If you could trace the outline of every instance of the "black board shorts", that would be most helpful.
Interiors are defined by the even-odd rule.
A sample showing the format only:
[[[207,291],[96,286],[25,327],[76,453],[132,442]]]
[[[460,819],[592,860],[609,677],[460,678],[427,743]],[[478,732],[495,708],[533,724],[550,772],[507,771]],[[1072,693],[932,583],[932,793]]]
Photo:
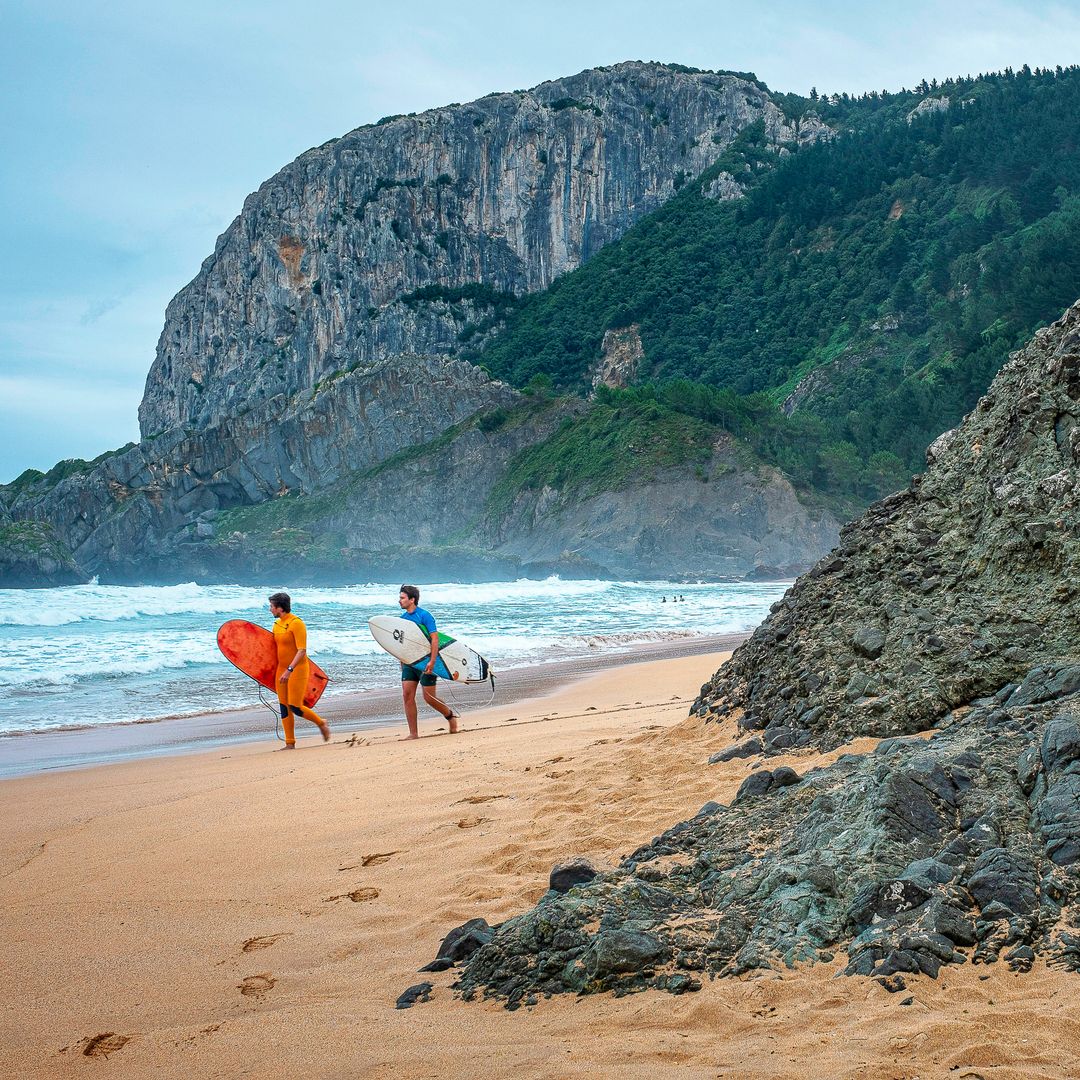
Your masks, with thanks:
[[[405,664],[403,662],[402,667],[401,682],[419,682],[421,686],[428,687],[435,686],[437,681],[436,676],[432,673],[428,673],[418,666]]]

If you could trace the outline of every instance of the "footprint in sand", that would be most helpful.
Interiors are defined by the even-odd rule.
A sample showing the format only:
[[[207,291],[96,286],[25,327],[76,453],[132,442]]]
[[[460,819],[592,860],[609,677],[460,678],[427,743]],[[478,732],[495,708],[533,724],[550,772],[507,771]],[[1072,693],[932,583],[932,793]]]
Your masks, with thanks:
[[[237,986],[243,996],[258,998],[264,995],[275,986],[277,980],[269,973],[262,973],[247,977]]]
[[[360,887],[346,894],[351,901],[357,903],[375,899],[380,895],[379,889],[372,887]]]
[[[461,819],[456,823],[458,828],[463,829],[469,829],[474,828],[490,820],[484,817],[474,816],[476,817],[466,817]]]
[[[496,800],[511,798],[505,794],[492,794],[490,795],[480,795],[467,797],[457,801],[452,805],[467,804],[480,804]]]
[[[104,1057],[123,1048],[130,1039],[130,1036],[111,1032],[106,1032],[86,1039],[82,1051],[82,1055],[90,1057]]]
[[[376,888],[372,887],[359,887],[347,893],[339,894],[325,898],[323,902],[328,903],[335,902],[347,898],[353,902],[358,903],[374,899],[380,895],[380,891]]]
[[[397,851],[393,851],[386,853],[376,853],[363,856],[360,865],[366,867],[372,865],[377,865],[387,861],[394,855],[400,853]]]
[[[362,856],[361,861],[357,863],[339,867],[339,872],[344,872],[362,867],[366,867],[383,863],[387,861],[395,855],[403,852],[398,850],[385,853],[375,853]]]
[[[252,952],[271,947],[276,941],[283,937],[292,935],[285,933],[279,933],[271,935],[251,937],[242,943],[242,951],[246,953]]]

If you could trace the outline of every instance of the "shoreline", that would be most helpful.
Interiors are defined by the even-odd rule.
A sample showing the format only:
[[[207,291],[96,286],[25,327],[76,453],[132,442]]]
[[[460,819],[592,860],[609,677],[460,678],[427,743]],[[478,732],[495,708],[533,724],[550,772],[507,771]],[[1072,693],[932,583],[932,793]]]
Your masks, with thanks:
[[[0,781],[41,773],[84,768],[118,762],[200,752],[225,747],[275,740],[275,717],[263,705],[250,707],[99,725],[0,736]],[[489,685],[453,686],[443,699],[464,709],[467,724],[470,712],[516,703],[551,694],[593,674],[621,666],[731,651],[750,637],[750,631],[738,634],[708,635],[637,644],[620,651],[598,651],[558,662],[523,665],[496,675],[496,698],[491,702]],[[399,687],[394,686],[350,692],[320,703],[319,712],[328,721],[335,736],[360,733],[369,735],[382,728],[404,726]],[[426,705],[420,705],[421,731],[441,721]],[[301,742],[313,739],[316,729],[297,728]],[[441,683],[436,689],[442,695],[446,689]]]

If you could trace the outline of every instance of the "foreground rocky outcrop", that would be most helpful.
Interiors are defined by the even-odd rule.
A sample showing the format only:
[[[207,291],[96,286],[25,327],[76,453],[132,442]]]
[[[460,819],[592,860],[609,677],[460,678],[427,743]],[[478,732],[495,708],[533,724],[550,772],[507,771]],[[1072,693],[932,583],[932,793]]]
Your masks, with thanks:
[[[1080,306],[1073,306],[1058,323],[1042,331],[1003,367],[988,392],[959,427],[939,437],[928,451],[928,470],[905,491],[879,502],[841,532],[840,545],[797,583],[745,646],[703,688],[694,711],[710,718],[741,708],[740,728],[759,731],[767,749],[805,745],[836,746],[856,734],[897,735],[927,729],[949,712],[1022,677],[1035,665],[1077,659],[1080,583]]]
[[[703,977],[844,956],[846,974],[875,975],[900,990],[906,972],[936,975],[942,964],[1000,960],[1024,971],[1037,959],[1080,968],[1080,650],[1077,645],[1077,559],[1080,549],[1080,303],[1008,362],[974,412],[931,448],[929,470],[905,493],[881,502],[842,534],[841,546],[795,585],[762,627],[704,687],[689,723],[725,718],[745,735],[712,759],[760,758],[729,807],[713,803],[635,852],[621,866],[563,894],[550,893],[534,910],[508,921],[470,960],[459,984],[466,996],[495,995],[514,1005],[536,993],[661,988],[677,993],[698,988]],[[870,753],[849,753],[802,776],[791,766],[768,768],[767,755],[803,745],[835,748],[860,735],[888,736]]]

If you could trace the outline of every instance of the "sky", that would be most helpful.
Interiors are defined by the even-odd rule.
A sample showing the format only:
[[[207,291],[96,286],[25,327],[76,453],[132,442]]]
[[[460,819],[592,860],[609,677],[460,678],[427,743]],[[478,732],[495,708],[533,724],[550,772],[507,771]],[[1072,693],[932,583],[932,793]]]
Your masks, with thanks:
[[[461,102],[628,59],[676,62],[700,68],[752,71],[775,90],[807,93],[912,87],[919,79],[1080,62],[1080,1],[877,4],[832,0],[759,3],[695,0],[510,3],[466,0],[397,4],[311,0],[305,5],[277,0],[0,0],[5,62],[0,67],[0,421],[0,484],[30,467],[46,470],[64,457],[90,457],[138,438],[137,409],[169,300],[190,280],[252,190],[303,151],[380,117]]]

